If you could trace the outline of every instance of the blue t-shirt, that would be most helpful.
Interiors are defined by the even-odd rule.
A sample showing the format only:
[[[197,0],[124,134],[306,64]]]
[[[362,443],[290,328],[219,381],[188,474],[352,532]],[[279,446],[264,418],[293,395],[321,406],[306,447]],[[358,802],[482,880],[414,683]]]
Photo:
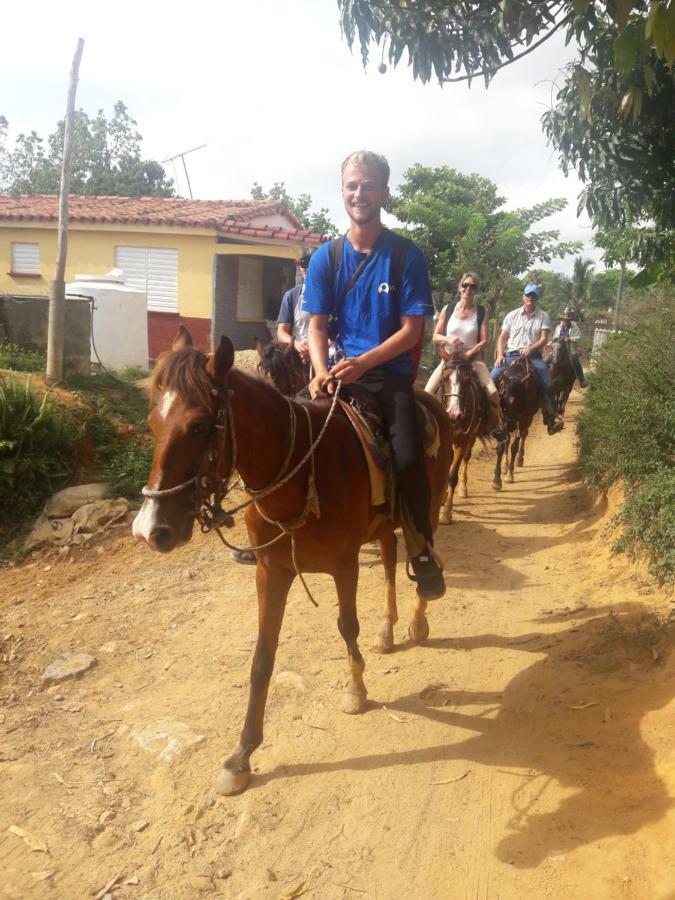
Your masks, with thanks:
[[[367,254],[355,251],[347,238],[344,242],[342,258],[334,284],[328,242],[315,251],[311,258],[306,281],[303,308],[309,312],[336,316],[338,327],[337,345],[346,355],[356,357],[379,345],[400,329],[402,316],[432,316],[433,308],[426,263],[422,252],[411,242],[405,259],[400,297],[395,296],[391,279],[392,256],[394,237],[391,233],[384,237],[351,290],[343,297],[344,289],[358,266]],[[385,369],[406,374],[413,373],[415,367],[410,349],[384,364]]]

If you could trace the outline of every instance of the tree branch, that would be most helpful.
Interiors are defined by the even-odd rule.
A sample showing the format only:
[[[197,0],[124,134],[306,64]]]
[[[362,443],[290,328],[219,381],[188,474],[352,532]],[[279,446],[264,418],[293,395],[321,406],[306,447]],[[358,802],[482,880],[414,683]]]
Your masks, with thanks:
[[[487,74],[492,75],[501,69],[523,58],[527,55],[532,52],[553,36],[561,26],[570,21],[571,17],[569,14],[562,19],[542,38],[533,44],[521,53],[493,68],[485,69],[465,75],[452,78],[445,78],[440,80],[440,84],[447,83],[454,83],[464,81]]]

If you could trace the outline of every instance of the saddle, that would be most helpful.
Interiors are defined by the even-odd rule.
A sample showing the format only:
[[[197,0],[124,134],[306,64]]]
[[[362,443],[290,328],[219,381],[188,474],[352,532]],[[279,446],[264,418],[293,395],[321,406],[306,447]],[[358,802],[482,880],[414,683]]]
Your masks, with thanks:
[[[357,434],[365,457],[369,473],[371,506],[384,507],[387,515],[392,515],[395,508],[395,482],[387,432],[376,401],[367,389],[357,384],[349,384],[342,387],[339,402],[341,409]],[[429,409],[417,400],[417,411],[426,457],[434,458],[437,454],[440,446],[440,437],[438,423]]]

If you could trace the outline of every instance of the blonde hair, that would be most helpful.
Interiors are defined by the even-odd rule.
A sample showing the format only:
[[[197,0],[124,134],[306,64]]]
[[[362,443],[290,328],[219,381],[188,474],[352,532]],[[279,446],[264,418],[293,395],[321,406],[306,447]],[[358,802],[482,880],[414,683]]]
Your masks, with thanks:
[[[372,151],[362,150],[351,152],[341,164],[341,179],[343,179],[345,171],[349,165],[368,165],[378,170],[383,180],[383,186],[387,187],[390,175],[390,168],[387,159],[382,155]]]

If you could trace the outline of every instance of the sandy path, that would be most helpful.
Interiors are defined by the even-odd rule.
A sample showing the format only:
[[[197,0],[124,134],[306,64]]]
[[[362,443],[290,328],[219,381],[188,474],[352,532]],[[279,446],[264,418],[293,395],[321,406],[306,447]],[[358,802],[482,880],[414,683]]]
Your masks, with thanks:
[[[448,570],[449,596],[430,607],[431,637],[423,647],[404,640],[414,590],[399,571],[401,619],[396,653],[379,657],[367,649],[379,621],[381,570],[373,548],[363,550],[360,607],[370,707],[362,717],[345,717],[338,710],[346,663],[329,579],[310,576],[321,608],[314,610],[296,585],[291,595],[276,667],[283,675],[271,691],[264,744],[252,758],[257,772],[247,793],[229,800],[211,795],[216,773],[241,729],[256,620],[252,569],[225,560],[215,537],[201,537],[170,557],[158,557],[119,534],[69,560],[44,560],[0,574],[0,672],[0,897],[73,898],[92,896],[119,873],[114,898],[280,898],[300,895],[317,898],[675,898],[675,749],[672,726],[675,667],[666,631],[648,611],[668,614],[669,600],[623,559],[609,557],[606,536],[610,510],[590,499],[575,475],[573,428],[549,439],[538,425],[527,447],[526,465],[500,495],[490,489],[492,459],[478,459],[470,475],[471,500],[457,502],[455,525],[441,529],[438,543]],[[139,746],[132,734],[158,719],[182,723],[204,739],[167,764]],[[92,652],[99,664],[81,679],[42,690],[40,680],[44,667],[64,650]],[[17,825],[48,844],[49,853],[34,851],[7,826]]]

